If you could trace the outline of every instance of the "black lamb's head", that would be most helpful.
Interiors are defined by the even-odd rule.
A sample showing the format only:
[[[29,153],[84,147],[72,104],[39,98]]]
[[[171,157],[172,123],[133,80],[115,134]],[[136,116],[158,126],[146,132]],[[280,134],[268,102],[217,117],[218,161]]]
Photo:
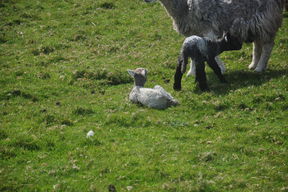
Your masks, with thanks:
[[[239,50],[243,47],[242,46],[243,43],[239,37],[233,36],[228,32],[224,34],[222,41],[224,41],[225,48],[226,52],[228,50]]]

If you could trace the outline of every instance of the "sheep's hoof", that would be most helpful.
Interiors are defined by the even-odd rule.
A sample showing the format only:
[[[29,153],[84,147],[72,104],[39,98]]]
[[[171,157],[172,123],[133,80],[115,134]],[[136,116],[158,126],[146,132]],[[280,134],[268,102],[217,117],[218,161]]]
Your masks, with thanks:
[[[210,89],[208,88],[203,88],[205,89],[201,89],[201,91],[206,92],[210,92]]]
[[[175,91],[180,91],[181,89],[181,85],[175,85],[174,83],[173,88]]]
[[[265,71],[265,68],[257,67],[256,67],[254,71],[260,73]]]
[[[209,92],[211,90],[206,86],[199,86],[200,90],[203,92]]]
[[[192,76],[196,76],[196,71],[189,70],[187,74],[186,75],[187,77]]]
[[[251,70],[254,70],[256,68],[257,64],[252,63],[247,67]]]

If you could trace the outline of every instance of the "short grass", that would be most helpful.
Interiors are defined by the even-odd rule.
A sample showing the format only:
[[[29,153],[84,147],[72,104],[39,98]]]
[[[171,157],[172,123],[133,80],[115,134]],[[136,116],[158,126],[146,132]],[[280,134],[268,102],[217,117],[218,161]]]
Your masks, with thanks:
[[[276,39],[276,43],[269,65],[269,69],[261,75],[250,71],[246,68],[251,59],[251,45],[246,45],[239,51],[226,53],[221,56],[229,68],[225,74],[230,85],[221,85],[208,68],[208,82],[212,92],[202,93],[195,87],[194,78],[183,78],[183,91],[175,92],[172,88],[174,71],[178,54],[183,38],[172,29],[171,21],[159,3],[147,4],[140,0],[43,0],[0,0],[0,142],[1,146],[0,191],[108,191],[108,185],[114,185],[118,191],[220,191],[288,191],[288,55],[288,22],[287,13]],[[155,110],[131,104],[127,97],[133,83],[126,70],[144,66],[149,70],[147,86],[161,85],[180,101],[182,105],[164,110]],[[90,129],[95,131],[94,137],[87,139],[86,134]]]

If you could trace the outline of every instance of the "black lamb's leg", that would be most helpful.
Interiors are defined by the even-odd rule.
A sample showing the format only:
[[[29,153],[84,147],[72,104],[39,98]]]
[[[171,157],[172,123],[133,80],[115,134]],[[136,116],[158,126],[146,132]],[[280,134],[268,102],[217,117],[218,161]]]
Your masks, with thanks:
[[[205,65],[204,61],[200,60],[202,61],[195,60],[196,68],[196,81],[198,84],[201,91],[209,91],[209,89],[207,83],[206,75],[205,70]]]
[[[174,82],[173,89],[177,91],[180,91],[181,89],[181,82],[183,74],[181,68],[182,70],[182,66],[183,62],[184,62],[182,57],[180,56],[178,59],[178,63],[176,69],[176,71],[174,77]]]
[[[213,69],[214,73],[216,74],[220,81],[220,82],[225,83],[227,83],[226,79],[224,77],[221,72],[221,70],[216,61],[215,62],[215,58],[210,58],[207,62],[209,66]]]

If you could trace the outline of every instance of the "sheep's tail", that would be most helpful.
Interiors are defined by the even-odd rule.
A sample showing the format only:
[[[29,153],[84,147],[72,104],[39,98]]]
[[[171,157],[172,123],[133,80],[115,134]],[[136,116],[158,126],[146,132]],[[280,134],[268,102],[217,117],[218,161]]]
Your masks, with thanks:
[[[274,38],[277,31],[281,25],[282,21],[282,15],[284,4],[284,0],[270,0],[272,1],[268,1],[264,8],[261,12],[256,12],[254,16],[250,19],[248,20],[241,17],[242,18],[236,18],[233,23],[230,29],[230,33],[241,38],[244,41],[251,42],[255,40],[256,39],[260,39],[264,41],[270,41]]]

